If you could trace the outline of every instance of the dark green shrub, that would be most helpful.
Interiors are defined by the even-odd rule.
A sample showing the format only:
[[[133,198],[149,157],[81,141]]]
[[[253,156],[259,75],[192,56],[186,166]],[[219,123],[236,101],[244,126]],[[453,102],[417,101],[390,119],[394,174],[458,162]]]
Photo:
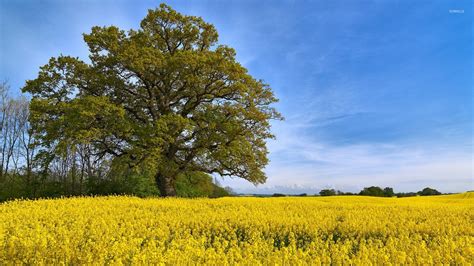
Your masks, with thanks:
[[[324,189],[320,191],[319,194],[321,196],[332,196],[336,195],[336,191],[333,189]]]

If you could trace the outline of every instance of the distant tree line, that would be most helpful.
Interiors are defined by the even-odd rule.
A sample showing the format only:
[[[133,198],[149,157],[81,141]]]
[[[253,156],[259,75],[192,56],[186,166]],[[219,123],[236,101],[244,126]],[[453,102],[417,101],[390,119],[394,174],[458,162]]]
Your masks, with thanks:
[[[323,189],[319,192],[319,196],[329,196],[360,195],[365,196],[388,197],[403,197],[420,196],[424,196],[441,195],[442,193],[432,188],[427,187],[420,191],[416,192],[408,192],[404,193],[404,192],[395,193],[392,187],[387,187],[383,188],[376,186],[369,186],[371,187],[366,187],[358,193],[344,192],[339,190],[331,189]],[[275,197],[298,196],[307,196],[306,193],[292,195],[280,193],[275,193],[270,196]]]
[[[394,192],[393,188],[389,187],[382,188],[377,186],[369,186],[371,187],[366,187],[358,193],[356,193],[337,191],[333,189],[324,189],[320,191],[319,195],[322,196],[348,195],[361,195],[365,196],[388,197],[403,197],[418,196],[416,195],[422,196],[441,195],[442,193],[434,189],[427,187],[422,190],[417,192],[397,193]]]
[[[123,194],[141,196],[159,196],[160,192],[155,184],[154,174],[149,171],[147,167],[140,167],[130,168],[119,159],[104,155],[94,153],[88,144],[79,144],[63,147],[61,154],[50,152],[51,147],[41,145],[31,132],[29,107],[30,101],[25,96],[11,97],[8,92],[10,86],[4,81],[0,85],[0,201],[18,198],[28,198],[51,197],[82,195],[100,195]],[[183,173],[177,178],[176,185],[177,195],[183,197],[217,197],[226,196],[233,191],[229,188],[223,188],[207,174],[196,171]]]

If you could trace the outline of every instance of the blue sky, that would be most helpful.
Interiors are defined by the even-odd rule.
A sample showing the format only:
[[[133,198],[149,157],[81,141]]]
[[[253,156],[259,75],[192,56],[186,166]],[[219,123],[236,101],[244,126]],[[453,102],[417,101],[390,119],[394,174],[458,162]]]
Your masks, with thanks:
[[[270,193],[315,193],[325,187],[357,192],[366,185],[391,186],[397,191],[416,191],[426,186],[434,187],[443,192],[474,190],[473,163],[473,54],[472,1],[409,1],[358,1],[165,1],[181,13],[200,16],[214,24],[220,34],[220,42],[236,49],[238,59],[254,77],[262,79],[272,87],[280,101],[276,106],[285,117],[286,121],[273,123],[273,129],[278,139],[269,141],[271,162],[266,169],[268,180],[266,184],[256,187],[245,181],[236,179],[225,179],[220,183],[233,187],[237,192]],[[0,79],[9,81],[13,94],[18,94],[26,79],[34,79],[40,66],[46,64],[49,58],[60,54],[77,56],[87,61],[88,50],[82,39],[82,33],[88,33],[93,25],[115,25],[124,29],[137,28],[148,9],[158,7],[159,1],[11,1],[1,0],[0,23]]]

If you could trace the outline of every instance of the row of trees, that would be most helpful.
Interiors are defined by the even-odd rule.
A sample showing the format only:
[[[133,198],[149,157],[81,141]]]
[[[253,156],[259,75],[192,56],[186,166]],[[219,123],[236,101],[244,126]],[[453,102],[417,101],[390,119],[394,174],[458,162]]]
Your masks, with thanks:
[[[8,173],[17,174],[23,171],[28,177],[31,173],[32,169],[32,160],[35,150],[31,148],[32,140],[31,136],[29,133],[29,124],[28,120],[29,114],[28,101],[24,96],[16,99],[8,96],[8,84],[4,82],[0,84],[0,157],[0,181],[6,178]]]
[[[319,196],[324,196],[347,195],[362,195],[366,196],[389,197],[402,197],[415,196],[419,195],[422,196],[441,195],[441,192],[431,188],[427,187],[422,190],[417,192],[399,193],[394,192],[393,188],[389,187],[382,188],[377,186],[373,186],[369,187],[366,187],[358,193],[356,193],[337,191],[333,189],[324,189],[319,192]]]
[[[34,158],[36,151],[33,144],[32,134],[30,134],[29,113],[29,102],[27,98],[22,96],[15,98],[9,96],[9,84],[5,81],[0,84],[0,179],[0,200],[4,199],[9,196],[12,197],[25,193],[21,193],[15,188],[21,185],[25,191],[27,187],[32,187],[34,176],[33,172],[34,166]]]

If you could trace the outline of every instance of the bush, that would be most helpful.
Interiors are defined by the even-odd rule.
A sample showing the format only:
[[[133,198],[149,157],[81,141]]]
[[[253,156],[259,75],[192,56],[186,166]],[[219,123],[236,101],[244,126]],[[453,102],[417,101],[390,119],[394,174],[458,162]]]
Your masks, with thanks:
[[[335,193],[338,195],[357,195],[357,193],[347,192],[339,191],[339,190]]]
[[[176,188],[178,196],[183,197],[208,197],[215,198],[222,197],[230,195],[229,191],[230,189],[223,188],[218,185],[212,182],[212,177],[206,173],[198,172],[189,172],[179,176],[176,183]]]
[[[387,197],[391,197],[395,196],[395,194],[393,190],[393,188],[387,187],[385,189],[384,187],[383,193],[384,191],[384,196]]]
[[[28,192],[26,189],[26,185],[22,178],[17,177],[19,176],[15,176],[5,175],[7,176],[3,176],[2,180],[0,182],[0,202],[16,198],[28,198]]]
[[[209,196],[210,198],[214,198],[225,197],[230,195],[228,191],[226,189],[214,184],[212,184],[213,186],[213,190],[211,194]]]
[[[439,195],[443,194],[435,189],[434,189],[427,187],[425,188],[421,191],[420,191],[416,194],[423,196]]]
[[[191,173],[186,173],[178,176],[176,183],[177,196],[181,197],[208,197],[212,194],[213,190],[212,178],[207,174],[199,172],[189,172]]]
[[[332,196],[336,195],[336,191],[333,189],[324,189],[320,191],[319,194],[321,196]]]
[[[374,196],[383,197],[384,195],[384,190],[382,190],[382,188],[375,186],[370,186],[372,187],[367,187],[362,190],[359,194],[359,195],[370,196]]]
[[[409,192],[405,193],[397,193],[395,194],[396,196],[401,198],[404,197],[410,197],[417,196],[418,194],[414,192]]]

